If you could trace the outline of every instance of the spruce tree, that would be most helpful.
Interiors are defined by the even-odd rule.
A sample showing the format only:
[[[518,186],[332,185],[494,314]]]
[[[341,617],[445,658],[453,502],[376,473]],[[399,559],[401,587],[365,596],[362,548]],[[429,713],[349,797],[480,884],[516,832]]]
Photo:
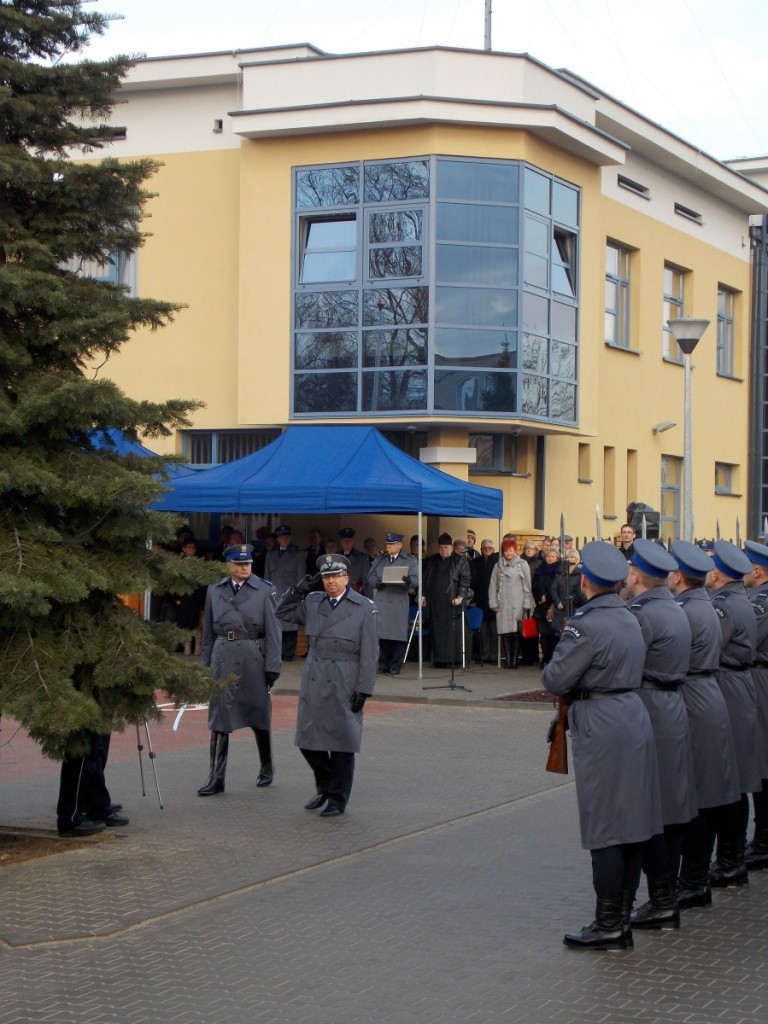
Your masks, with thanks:
[[[179,400],[158,404],[129,398],[105,375],[104,366],[137,329],[161,329],[179,308],[171,303],[129,296],[123,286],[82,273],[85,262],[108,268],[142,245],[141,214],[151,194],[143,186],[157,166],[148,160],[122,161],[99,154],[114,135],[109,123],[113,98],[132,61],[125,56],[97,62],[80,58],[91,34],[104,32],[109,20],[77,0],[0,0],[0,491],[0,712],[17,719],[53,758],[83,750],[85,730],[105,733],[155,713],[154,692],[163,689],[176,701],[207,694],[205,674],[176,658],[174,628],[148,624],[123,605],[118,596],[145,590],[187,592],[211,576],[211,566],[148,548],[147,538],[160,542],[172,539],[176,521],[147,507],[162,490],[166,459],[123,455],[102,440],[107,429],[119,430],[130,439],[166,435],[184,424],[194,404]]]

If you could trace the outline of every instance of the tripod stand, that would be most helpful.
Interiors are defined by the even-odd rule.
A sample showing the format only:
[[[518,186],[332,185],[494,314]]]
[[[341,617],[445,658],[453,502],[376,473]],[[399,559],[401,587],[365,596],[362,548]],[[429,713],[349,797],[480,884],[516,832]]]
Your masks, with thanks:
[[[153,771],[160,809],[164,809],[159,786],[158,777],[155,763],[156,755],[152,747],[150,733],[147,719],[145,718],[136,723],[137,746],[139,762],[142,792],[142,796],[146,797],[142,753],[144,747],[141,741],[140,726],[143,724],[146,737],[148,755]]]
[[[472,692],[471,688],[455,683],[455,640],[456,620],[459,614],[462,616],[462,636],[463,634],[463,603],[457,607],[451,603],[450,636],[450,640],[451,658],[450,662],[451,674],[448,683],[434,685],[424,686],[423,689],[440,689],[444,688],[452,690],[461,690],[467,692]]]

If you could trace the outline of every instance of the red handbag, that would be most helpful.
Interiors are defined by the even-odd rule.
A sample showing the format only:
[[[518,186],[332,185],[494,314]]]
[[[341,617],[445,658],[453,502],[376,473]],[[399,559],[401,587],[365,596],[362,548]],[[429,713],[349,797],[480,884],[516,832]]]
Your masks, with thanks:
[[[521,624],[522,635],[524,639],[534,638],[538,636],[538,628],[536,620],[531,617],[527,618],[523,618]]]

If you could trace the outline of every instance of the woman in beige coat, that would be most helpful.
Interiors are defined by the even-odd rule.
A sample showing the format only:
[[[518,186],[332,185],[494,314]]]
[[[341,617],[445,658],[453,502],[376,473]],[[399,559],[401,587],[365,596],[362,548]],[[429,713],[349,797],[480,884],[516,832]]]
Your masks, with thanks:
[[[527,562],[517,554],[516,542],[512,539],[505,539],[502,544],[501,554],[492,574],[489,589],[489,608],[496,613],[497,632],[505,650],[506,668],[516,670],[521,626],[521,619],[530,615],[534,606],[532,593],[530,571]]]

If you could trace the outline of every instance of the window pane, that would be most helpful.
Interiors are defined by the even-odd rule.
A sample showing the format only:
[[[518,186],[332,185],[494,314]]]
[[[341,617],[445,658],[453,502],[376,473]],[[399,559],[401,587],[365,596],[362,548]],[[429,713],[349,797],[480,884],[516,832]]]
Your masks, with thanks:
[[[295,369],[331,369],[358,366],[358,348],[356,332],[324,332],[322,333],[297,333],[295,339]]]
[[[517,328],[517,292],[513,290],[483,288],[437,287],[435,317],[437,323],[508,327]]]
[[[296,295],[295,327],[311,329],[333,327],[356,327],[358,322],[358,293],[354,291],[328,291],[326,292],[302,292]]]
[[[307,250],[323,248],[354,248],[356,244],[356,219],[351,218],[310,221],[307,225],[307,234],[305,246]]]
[[[605,267],[606,273],[615,276],[619,273],[619,251],[617,247],[610,245],[606,245],[606,263]]]
[[[468,441],[468,447],[473,447],[477,450],[475,466],[482,468],[490,468],[494,466],[494,435],[470,435]]]
[[[296,175],[296,206],[300,208],[348,205],[356,204],[359,200],[359,169],[355,166],[299,170]]]
[[[368,165],[365,169],[365,202],[386,201],[400,201],[410,199],[429,198],[429,164],[425,161],[406,161],[402,162]]]
[[[499,287],[513,287],[517,285],[517,250],[511,248],[452,245],[437,245],[436,262],[436,278],[438,282],[453,282],[465,284],[488,285]]]
[[[548,274],[549,266],[547,257],[534,255],[529,252],[525,253],[525,284],[544,289],[548,289]]]
[[[563,224],[574,227],[578,227],[578,194],[576,190],[560,182],[554,181],[552,188],[553,218]]]
[[[547,417],[548,412],[548,382],[545,378],[528,375],[523,375],[522,382],[522,413],[526,415]]]
[[[577,309],[573,306],[569,306],[559,302],[552,302],[552,337],[560,340],[575,343],[576,339]]]
[[[423,230],[423,210],[405,210],[374,213],[369,216],[369,242],[374,243],[382,243],[400,241],[421,240]]]
[[[357,410],[357,373],[319,373],[317,374],[296,374],[294,380],[295,391],[294,398],[294,412],[299,413],[332,412],[353,412]]]
[[[427,331],[423,329],[412,329],[410,330],[380,331],[366,331],[363,335],[363,364],[367,367],[420,365],[427,364]]]
[[[342,252],[306,253],[303,260],[301,276],[301,283],[305,284],[316,283],[326,283],[354,281],[356,276],[355,261],[356,252],[352,251]]]
[[[435,370],[435,409],[490,412],[516,412],[517,375],[513,373],[474,373],[470,370],[462,371],[439,371]]]
[[[551,351],[551,375],[565,378],[572,380],[576,380],[576,346],[553,340]]]
[[[518,243],[518,209],[514,207],[472,205],[456,203],[439,203],[437,210],[437,225],[436,236],[438,240],[514,243]]]
[[[537,218],[526,216],[525,223],[525,247],[527,252],[534,253],[547,258],[549,253],[550,233],[550,228],[548,223]]]
[[[420,409],[426,409],[427,399],[427,370],[406,370],[402,371],[363,372],[363,411],[378,411]]]
[[[574,385],[565,383],[561,381],[551,381],[551,399],[550,418],[559,420],[575,422],[576,418],[576,389]]]
[[[374,279],[396,278],[422,275],[422,246],[403,246],[394,248],[372,248],[369,252],[369,278]]]
[[[606,311],[605,318],[605,340],[612,344],[618,344],[618,339],[616,334],[617,322],[617,317],[613,314]]]
[[[437,189],[439,198],[449,198],[506,202],[516,202],[518,198],[519,172],[517,164],[500,162],[463,161],[446,159],[439,159],[437,166]]]
[[[543,374],[548,373],[549,356],[547,339],[533,335],[525,334],[523,338],[522,361],[522,368]]]
[[[523,310],[523,329],[535,334],[544,335],[549,335],[549,312],[550,302],[546,298],[526,293],[524,297]]]
[[[370,326],[417,323],[426,323],[428,311],[428,288],[402,288],[384,289],[366,289],[363,294],[363,326]]]
[[[525,168],[524,179],[524,207],[546,215],[550,214],[550,179],[536,172],[530,168]]]
[[[492,331],[467,328],[438,328],[435,333],[435,365],[455,365],[506,368],[517,368],[517,334],[513,331]]]

